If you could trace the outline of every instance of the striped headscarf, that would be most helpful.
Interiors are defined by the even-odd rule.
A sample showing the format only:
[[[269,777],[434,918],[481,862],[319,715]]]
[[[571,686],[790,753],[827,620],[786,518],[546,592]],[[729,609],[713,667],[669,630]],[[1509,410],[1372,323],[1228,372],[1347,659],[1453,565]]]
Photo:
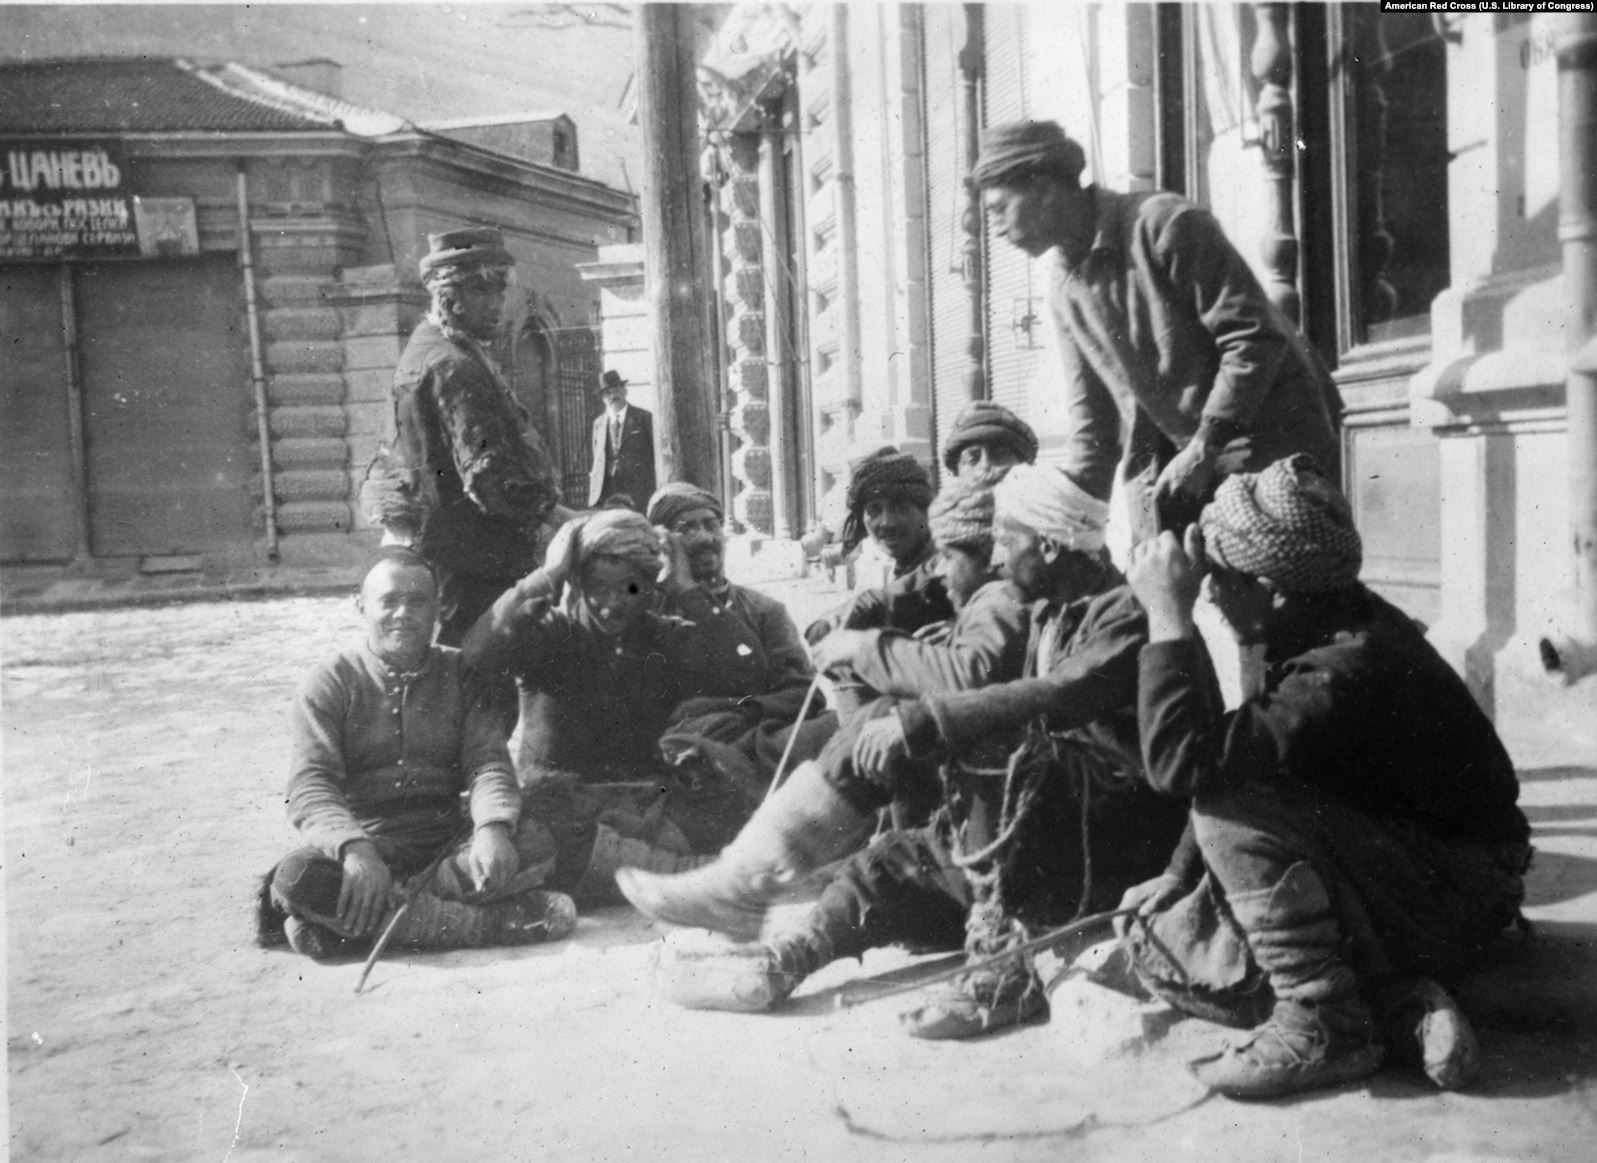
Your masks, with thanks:
[[[1346,497],[1321,474],[1313,459],[1304,453],[1277,461],[1261,472],[1234,474],[1223,481],[1199,518],[1208,557],[1218,566],[1269,580],[1283,593],[1324,593],[1355,584],[1362,564],[1362,546]]]

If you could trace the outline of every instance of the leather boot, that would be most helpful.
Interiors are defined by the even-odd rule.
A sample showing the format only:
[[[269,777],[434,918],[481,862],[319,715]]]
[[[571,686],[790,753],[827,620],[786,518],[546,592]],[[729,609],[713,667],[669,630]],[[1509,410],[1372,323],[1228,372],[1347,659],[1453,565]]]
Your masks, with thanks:
[[[911,1036],[927,1040],[948,1040],[969,1038],[1047,1019],[1050,1011],[1046,991],[1028,955],[1016,955],[970,970],[948,984],[926,992],[922,1004],[900,1015],[900,1021]],[[967,960],[981,963],[1027,940],[1025,929],[989,898],[974,904],[967,922]]]
[[[1412,976],[1384,979],[1374,990],[1374,1005],[1392,1060],[1419,1068],[1441,1090],[1460,1090],[1479,1073],[1481,1050],[1470,1022],[1447,991],[1436,981],[1423,977]]]
[[[713,946],[662,942],[655,960],[655,988],[661,996],[685,1008],[748,1013],[768,1011],[787,999],[805,978],[834,959],[831,941],[823,931],[808,929],[802,932],[779,935],[766,942],[730,944],[720,937]]]
[[[819,866],[857,849],[870,836],[877,814],[862,812],[830,786],[815,761],[804,761],[758,809],[739,834],[713,863],[683,875],[663,876],[626,868],[616,874],[616,883],[627,899],[648,917],[677,925],[705,927],[747,942],[758,936],[768,907],[782,889]]]
[[[597,828],[589,858],[580,876],[569,892],[574,899],[584,905],[604,905],[624,903],[624,899],[617,887],[617,872],[624,868],[635,868],[657,873],[678,873],[695,869],[714,860],[714,855],[699,855],[655,847],[642,840],[623,836],[607,825],[601,824]]]
[[[1226,895],[1232,913],[1246,935],[1251,952],[1268,977],[1277,1000],[1271,1018],[1242,1041],[1192,1065],[1195,1076],[1208,1087],[1234,1098],[1268,1098],[1341,1083],[1372,1074],[1386,1056],[1352,970],[1339,959],[1341,933],[1325,884],[1306,861],[1291,865],[1276,885],[1260,890]]]

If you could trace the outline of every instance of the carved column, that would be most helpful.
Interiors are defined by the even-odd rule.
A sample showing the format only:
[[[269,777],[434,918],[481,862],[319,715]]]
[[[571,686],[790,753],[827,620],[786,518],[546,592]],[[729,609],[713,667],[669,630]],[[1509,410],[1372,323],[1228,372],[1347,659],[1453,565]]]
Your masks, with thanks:
[[[1257,29],[1251,55],[1251,70],[1261,87],[1256,108],[1260,126],[1264,163],[1271,194],[1271,222],[1262,247],[1267,294],[1294,322],[1300,318],[1301,302],[1297,286],[1298,254],[1294,208],[1295,202],[1296,135],[1291,90],[1293,68],[1289,5],[1282,3],[1256,3]]]
[[[974,400],[987,398],[985,271],[983,256],[983,208],[981,192],[971,185],[960,224],[963,237],[963,281],[969,304],[967,398]],[[980,86],[985,56],[983,7],[978,4],[965,4],[966,39],[958,57],[963,89],[963,106],[966,137],[965,160],[967,171],[973,168],[979,155],[980,115]]]
[[[769,380],[766,346],[764,247],[761,228],[760,139],[758,133],[729,133],[723,155],[727,178],[722,200],[728,219],[722,248],[726,265],[725,288],[730,429],[738,445],[731,457],[734,482],[733,517],[754,531],[769,535],[773,532],[770,447]]]

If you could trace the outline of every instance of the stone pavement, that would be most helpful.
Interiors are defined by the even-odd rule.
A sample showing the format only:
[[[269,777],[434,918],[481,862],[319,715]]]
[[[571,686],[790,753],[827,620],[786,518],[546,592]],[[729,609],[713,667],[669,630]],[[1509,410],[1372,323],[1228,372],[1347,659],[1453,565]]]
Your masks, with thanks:
[[[359,965],[323,967],[249,944],[247,906],[252,881],[291,841],[282,817],[287,697],[309,660],[346,641],[356,627],[347,597],[299,596],[0,618],[5,814],[9,1140],[13,1159],[434,1160],[972,1160],[1561,1160],[1591,1158],[1597,1138],[1597,757],[1571,753],[1571,733],[1507,731],[1539,849],[1527,909],[1542,933],[1527,961],[1478,981],[1469,994],[1486,1054],[1482,1079],[1468,1094],[1440,1094],[1401,1072],[1289,1101],[1249,1106],[1202,1095],[1180,1067],[1208,1035],[1197,1023],[1152,1024],[1162,1037],[1142,1054],[1112,1053],[1067,1019],[966,1045],[916,1043],[898,1033],[896,1013],[910,998],[839,1009],[840,986],[857,977],[912,972],[921,960],[888,950],[827,969],[778,1015],[691,1014],[656,999],[649,980],[661,932],[621,907],[584,916],[572,941],[539,948],[388,957],[359,998],[351,993]],[[833,598],[818,578],[781,587],[801,621]]]

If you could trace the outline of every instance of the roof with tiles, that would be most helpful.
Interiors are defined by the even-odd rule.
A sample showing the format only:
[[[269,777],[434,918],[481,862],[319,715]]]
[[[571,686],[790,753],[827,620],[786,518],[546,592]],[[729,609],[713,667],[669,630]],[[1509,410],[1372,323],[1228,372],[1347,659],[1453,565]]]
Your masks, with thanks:
[[[122,132],[127,133],[192,132],[275,132],[342,131],[366,138],[414,129],[406,119],[330,97],[236,62],[202,65],[180,58],[102,58],[0,63],[0,133]]]

